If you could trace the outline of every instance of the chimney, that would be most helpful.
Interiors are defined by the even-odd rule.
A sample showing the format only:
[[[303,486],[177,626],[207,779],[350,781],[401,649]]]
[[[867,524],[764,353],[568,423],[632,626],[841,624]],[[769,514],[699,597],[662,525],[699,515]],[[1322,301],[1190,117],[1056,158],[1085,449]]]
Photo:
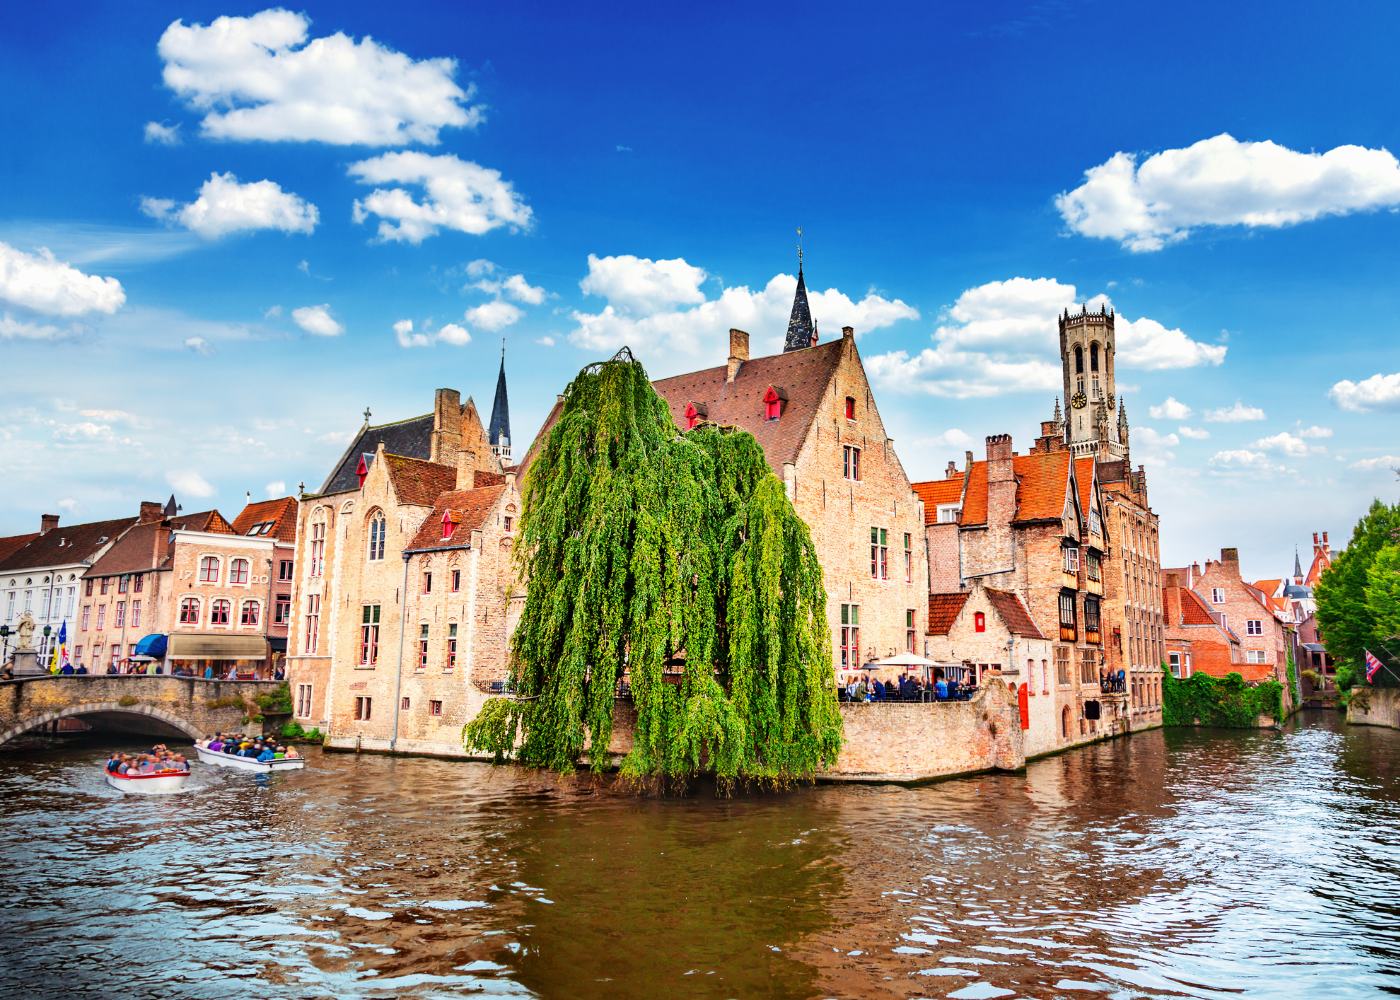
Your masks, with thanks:
[[[1229,572],[1236,576],[1240,575],[1238,548],[1222,548],[1220,562],[1223,567]]]
[[[951,479],[957,475],[959,471],[954,460],[949,460],[946,469],[945,478]]]
[[[171,530],[166,524],[162,523],[156,526],[153,532],[152,567],[158,567],[162,564],[169,541]]]
[[[435,391],[433,426],[431,434],[429,461],[441,464],[450,464],[461,445],[462,410],[459,391],[448,388],[440,388]]]
[[[843,339],[850,340],[854,338],[854,329],[850,326],[844,326],[842,329],[842,333]]]
[[[1163,573],[1163,586],[1167,588],[1179,588],[1181,585],[1179,573],[1172,571]]]
[[[1012,439],[1010,434],[997,434],[986,437],[988,505],[988,526],[1010,523],[1015,517],[1016,485],[1013,467]]]
[[[466,448],[462,448],[457,451],[456,469],[457,467],[455,489],[460,490],[472,490],[475,485],[475,472],[477,468],[477,457],[475,452]]]
[[[505,472],[505,484],[508,492],[514,492],[517,488],[517,473],[512,469]]]
[[[140,501],[138,522],[143,523],[162,519],[163,515],[163,506],[160,502],[146,501]]]
[[[60,516],[57,514],[41,514],[41,524],[39,534],[43,535],[54,529],[58,526]]]
[[[729,352],[726,383],[733,383],[743,363],[749,360],[749,333],[735,328],[731,328],[729,332]]]

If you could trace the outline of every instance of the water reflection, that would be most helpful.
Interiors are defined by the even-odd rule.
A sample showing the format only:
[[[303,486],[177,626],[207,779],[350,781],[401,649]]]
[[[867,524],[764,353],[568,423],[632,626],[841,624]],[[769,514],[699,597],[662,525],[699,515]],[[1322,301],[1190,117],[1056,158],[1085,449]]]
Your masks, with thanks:
[[[922,788],[820,787],[777,796],[640,801],[608,787],[475,765],[334,755],[314,758],[304,772],[263,777],[199,767],[191,794],[146,800],[121,797],[100,782],[97,747],[0,760],[0,920],[10,948],[0,952],[0,991],[41,987],[77,996],[620,996],[1186,996],[1357,997],[1400,992],[1400,732],[1349,728],[1317,715],[1283,733],[1149,733],[1034,763],[1024,775],[983,777]]]

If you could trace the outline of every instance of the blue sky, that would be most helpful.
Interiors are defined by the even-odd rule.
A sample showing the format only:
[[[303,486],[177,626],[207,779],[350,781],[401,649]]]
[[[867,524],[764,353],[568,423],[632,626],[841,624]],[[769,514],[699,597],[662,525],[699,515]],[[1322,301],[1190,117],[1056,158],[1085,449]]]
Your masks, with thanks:
[[[802,225],[814,312],[825,337],[856,325],[886,423],[910,475],[926,479],[997,431],[1028,445],[1056,393],[1053,315],[1064,303],[1108,298],[1121,315],[1119,381],[1162,524],[1163,561],[1176,564],[1239,545],[1247,574],[1276,575],[1317,529],[1341,541],[1374,495],[1395,501],[1400,403],[1400,169],[1393,156],[1400,85],[1387,47],[1400,16],[1390,5],[1287,9],[1275,4],[1061,4],[728,6],[680,11],[553,5],[316,4],[281,12],[253,4],[186,4],[179,24],[159,5],[96,5],[66,17],[12,5],[0,18],[0,82],[7,127],[0,158],[0,332],[10,372],[0,409],[8,481],[0,532],[31,531],[42,509],[71,520],[112,516],[175,490],[188,510],[215,504],[231,516],[249,493],[319,484],[369,405],[377,422],[426,411],[434,386],[453,385],[488,406],[504,335],[516,439],[522,448],[576,369],[627,342],[657,376],[723,361],[729,325],[749,328],[759,351],[781,337],[795,269],[793,228]]]

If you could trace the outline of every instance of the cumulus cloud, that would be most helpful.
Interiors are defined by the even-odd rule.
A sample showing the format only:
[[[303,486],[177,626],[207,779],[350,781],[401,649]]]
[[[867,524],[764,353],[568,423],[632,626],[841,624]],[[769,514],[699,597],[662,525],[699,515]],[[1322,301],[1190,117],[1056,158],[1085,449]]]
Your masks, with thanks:
[[[1355,412],[1400,409],[1400,372],[1388,374],[1377,373],[1359,382],[1342,380],[1334,384],[1329,392],[1330,399],[1343,409]]]
[[[1294,151],[1270,141],[1244,142],[1224,133],[1182,149],[1164,150],[1139,162],[1136,154],[1120,152],[1085,173],[1085,183],[1057,197],[1056,205],[1070,229],[1082,235],[1115,240],[1133,252],[1155,251],[1188,237],[1193,229],[1208,226],[1282,227],[1333,215],[1344,215],[1400,205],[1400,165],[1390,151],[1345,144],[1323,153]]]
[[[1210,460],[1211,465],[1222,470],[1240,470],[1267,473],[1280,473],[1286,471],[1285,467],[1274,462],[1264,452],[1246,449],[1235,449],[1218,451]]]
[[[494,300],[465,310],[464,318],[469,325],[491,332],[496,332],[512,325],[519,321],[523,314],[519,308],[502,300]]]
[[[950,398],[993,396],[1015,391],[1051,392],[1063,385],[1058,352],[1058,317],[1066,308],[1077,308],[1077,287],[1051,278],[1014,278],[989,282],[966,290],[943,315],[932,336],[933,345],[913,355],[901,350],[868,358],[867,367],[884,388],[895,391],[914,391]],[[1157,370],[1222,364],[1227,347],[1196,342],[1179,329],[1169,329],[1151,318],[1130,319],[1120,313],[1115,317],[1117,367]],[[1094,309],[1110,304],[1101,294],[1088,300],[1087,306]]]
[[[470,332],[458,324],[447,324],[436,331],[427,328],[415,329],[414,320],[404,319],[393,324],[396,340],[400,347],[408,349],[429,347],[439,342],[455,346],[463,346],[471,342]]]
[[[1264,420],[1267,416],[1261,408],[1246,405],[1237,400],[1232,406],[1208,410],[1204,415],[1204,419],[1210,422],[1229,423],[1248,422]]]
[[[468,330],[457,324],[446,324],[438,330],[437,335],[438,340],[453,346],[464,346],[470,343],[472,338]]]
[[[151,144],[170,146],[180,145],[181,140],[178,124],[174,125],[168,125],[159,122],[149,121],[144,125],[144,139],[146,143]]]
[[[287,492],[287,486],[285,480],[276,480],[267,483],[265,486],[265,494],[268,499],[272,499],[284,496]]]
[[[1311,453],[1326,450],[1319,446],[1310,446],[1303,438],[1285,431],[1276,434],[1260,438],[1253,443],[1252,448],[1279,453],[1292,457],[1303,457]]]
[[[394,323],[393,328],[398,346],[408,349],[423,347],[431,346],[431,339],[426,332],[414,330],[414,322],[410,319],[403,319]]]
[[[306,332],[317,336],[330,337],[337,336],[344,332],[344,327],[332,317],[328,303],[302,307],[293,310],[291,315],[295,323]]]
[[[1297,433],[1301,437],[1305,439],[1324,439],[1331,438],[1334,432],[1331,428],[1315,425],[1303,428],[1301,425]]]
[[[1350,468],[1361,471],[1393,470],[1400,469],[1400,456],[1390,455],[1383,455],[1370,458],[1358,460],[1350,464]]]
[[[1182,420],[1191,416],[1192,408],[1169,395],[1161,404],[1149,406],[1149,414],[1153,419],[1172,420]]]
[[[294,193],[283,191],[278,184],[269,180],[241,184],[233,173],[212,173],[193,202],[180,205],[169,199],[142,198],[142,211],[153,218],[188,229],[207,239],[215,239],[235,233],[268,229],[291,233],[312,233],[319,219],[318,208]]]
[[[357,41],[340,32],[308,41],[310,21],[304,14],[274,8],[247,17],[223,16],[205,26],[174,21],[157,43],[165,84],[203,115],[202,132],[218,139],[281,141],[316,141],[340,145],[397,146],[411,143],[436,144],[443,127],[475,127],[484,117],[471,88],[464,89],[455,82],[456,62],[448,58],[413,59],[367,37]]]
[[[24,321],[15,318],[8,313],[0,314],[0,340],[32,340],[53,341],[66,339],[74,336],[76,331],[46,323]]]
[[[444,228],[479,236],[502,226],[515,230],[527,229],[533,219],[531,210],[498,171],[449,155],[431,155],[415,151],[390,153],[351,164],[348,173],[362,183],[372,185],[410,185],[423,188],[419,201],[405,187],[377,187],[368,196],[353,203],[353,221],[363,224],[371,215],[379,218],[377,232],[379,240],[419,243]]]
[[[198,336],[184,338],[183,346],[194,353],[202,355],[208,355],[212,353],[212,346],[206,338]]]
[[[532,286],[522,274],[505,275],[495,263],[484,259],[478,259],[468,263],[466,269],[469,277],[476,279],[468,284],[466,288],[478,290],[499,297],[503,296],[526,305],[541,305],[547,295],[544,287]]]
[[[1209,431],[1203,428],[1199,428],[1183,425],[1178,428],[1178,433],[1184,438],[1192,440],[1207,440],[1210,436]]]
[[[556,347],[556,339],[552,336],[547,335],[536,338],[535,343],[548,348]]]
[[[589,255],[589,273],[579,285],[584,291],[608,299],[598,312],[573,311],[574,328],[567,337],[576,346],[596,352],[611,352],[626,344],[645,357],[666,359],[656,370],[675,371],[699,358],[722,360],[728,349],[727,329],[740,328],[752,333],[751,352],[756,356],[780,351],[796,287],[796,276],[777,274],[759,291],[739,285],[723,289],[712,299],[699,290],[706,273],[682,260],[659,261],[628,255],[602,258]],[[863,333],[909,318],[918,318],[917,310],[900,300],[890,300],[871,291],[857,302],[839,290],[808,291],[812,314],[827,340],[846,324]]]
[[[205,498],[211,496],[215,493],[215,488],[201,475],[197,472],[192,470],[179,470],[166,473],[166,481],[177,493],[198,498]]]
[[[91,313],[113,314],[125,303],[125,293],[118,279],[87,274],[68,264],[58,260],[45,248],[32,255],[0,241],[0,302],[50,316],[73,317]]]
[[[1164,465],[1174,460],[1176,456],[1174,449],[1180,444],[1180,439],[1176,433],[1161,433],[1150,427],[1144,426],[1133,429],[1131,435],[1134,458],[1148,465]]]

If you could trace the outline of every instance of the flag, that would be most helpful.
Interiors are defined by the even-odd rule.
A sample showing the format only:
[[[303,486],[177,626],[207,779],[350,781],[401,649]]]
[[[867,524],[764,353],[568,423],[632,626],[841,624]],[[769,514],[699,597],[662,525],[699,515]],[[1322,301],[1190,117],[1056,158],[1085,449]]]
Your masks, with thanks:
[[[58,649],[56,659],[60,669],[69,664],[69,660],[68,651],[66,647],[66,620],[61,623],[58,635]]]
[[[1368,683],[1374,684],[1374,679],[1378,672],[1382,669],[1382,662],[1372,654],[1369,650],[1364,650],[1365,656],[1366,669],[1365,676]]]

